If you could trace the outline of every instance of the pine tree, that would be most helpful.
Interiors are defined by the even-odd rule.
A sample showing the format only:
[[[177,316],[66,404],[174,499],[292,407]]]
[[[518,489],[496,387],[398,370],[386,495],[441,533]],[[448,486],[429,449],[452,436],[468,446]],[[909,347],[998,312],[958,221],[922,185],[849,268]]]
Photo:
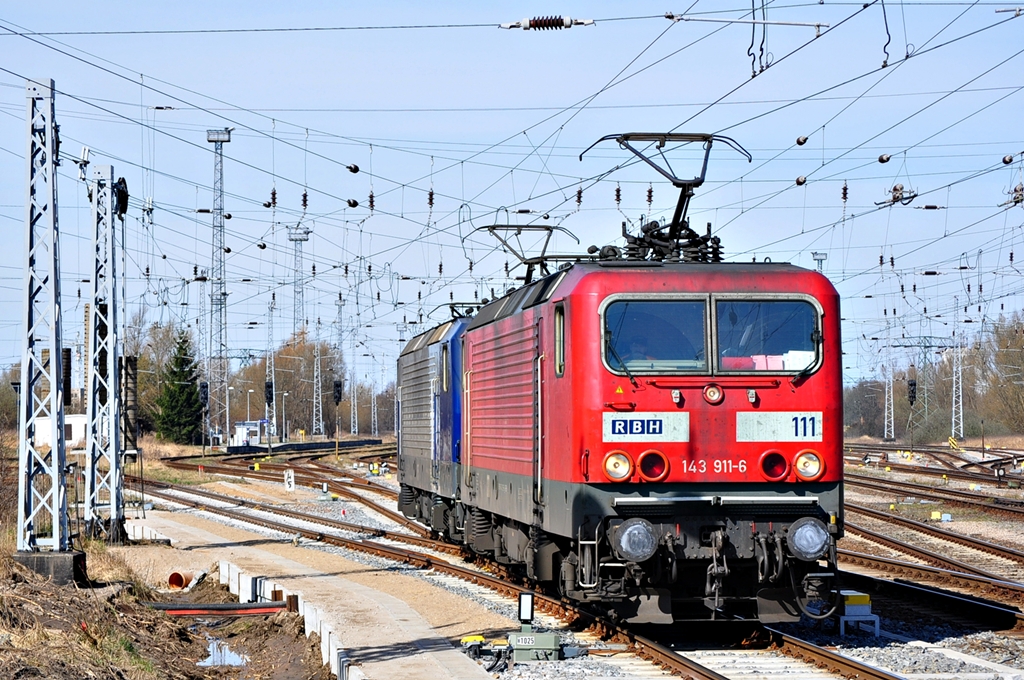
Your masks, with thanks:
[[[198,365],[195,359],[190,335],[184,331],[180,331],[176,340],[174,354],[161,373],[161,391],[156,403],[158,410],[156,421],[157,430],[162,438],[176,443],[187,444],[199,442],[202,431],[203,411],[198,389]]]

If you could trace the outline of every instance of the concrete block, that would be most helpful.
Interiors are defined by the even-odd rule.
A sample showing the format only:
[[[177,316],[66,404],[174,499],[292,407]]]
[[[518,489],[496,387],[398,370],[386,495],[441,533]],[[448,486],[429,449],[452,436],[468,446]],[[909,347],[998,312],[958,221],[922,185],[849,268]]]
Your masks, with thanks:
[[[230,581],[229,576],[229,572],[231,567],[231,563],[222,559],[219,563],[219,585],[227,585]]]
[[[328,663],[330,659],[330,652],[329,654],[331,640],[333,633],[331,626],[325,623],[321,623],[320,630],[320,643],[322,663]]]
[[[313,632],[319,632],[319,621],[318,610],[314,606],[304,602],[300,604],[300,611],[303,615],[304,619],[304,632],[308,638]]]
[[[14,553],[14,560],[19,563],[44,577],[49,578],[57,585],[67,585],[73,583],[87,585],[88,581],[85,552],[79,551],[43,552],[34,552],[24,551]]]

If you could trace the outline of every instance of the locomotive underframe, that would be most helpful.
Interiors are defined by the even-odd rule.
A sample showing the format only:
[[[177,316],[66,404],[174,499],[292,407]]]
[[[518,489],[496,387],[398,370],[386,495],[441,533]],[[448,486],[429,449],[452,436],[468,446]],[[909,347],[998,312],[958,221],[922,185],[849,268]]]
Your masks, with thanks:
[[[521,566],[525,577],[557,586],[562,595],[576,600],[609,603],[617,614],[629,620],[660,623],[689,618],[759,618],[764,621],[796,620],[801,612],[795,600],[829,592],[835,565],[835,540],[841,536],[842,483],[774,484],[659,484],[656,492],[636,485],[583,485],[544,480],[541,499],[553,499],[567,512],[545,513],[545,502],[534,503],[532,478],[483,470],[474,474],[476,492],[449,498],[424,489],[403,486],[399,509],[451,540],[505,564]],[[638,563],[617,556],[609,539],[617,526],[636,516],[650,522],[659,543],[653,556]],[[818,560],[806,562],[794,557],[786,538],[791,524],[803,517],[816,517],[829,532],[829,550]]]

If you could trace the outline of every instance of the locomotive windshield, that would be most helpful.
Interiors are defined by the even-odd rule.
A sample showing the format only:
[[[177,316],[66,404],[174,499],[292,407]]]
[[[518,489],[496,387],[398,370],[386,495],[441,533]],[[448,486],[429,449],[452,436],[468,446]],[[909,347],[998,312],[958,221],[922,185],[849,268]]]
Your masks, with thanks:
[[[813,366],[817,359],[817,312],[809,302],[790,300],[753,301],[717,300],[716,315],[718,358],[718,371],[768,371],[781,372],[802,371]]]
[[[701,300],[623,300],[610,303],[605,310],[605,334],[606,362],[614,371],[645,372],[707,371],[707,362],[705,348],[705,302]]]

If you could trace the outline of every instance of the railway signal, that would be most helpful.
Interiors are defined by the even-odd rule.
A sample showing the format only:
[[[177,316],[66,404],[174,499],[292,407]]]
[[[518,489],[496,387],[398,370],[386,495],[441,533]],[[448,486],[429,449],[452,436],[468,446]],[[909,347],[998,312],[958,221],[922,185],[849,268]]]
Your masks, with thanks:
[[[915,379],[910,379],[907,383],[908,390],[907,397],[910,405],[913,406],[916,400],[917,392],[917,383]]]

